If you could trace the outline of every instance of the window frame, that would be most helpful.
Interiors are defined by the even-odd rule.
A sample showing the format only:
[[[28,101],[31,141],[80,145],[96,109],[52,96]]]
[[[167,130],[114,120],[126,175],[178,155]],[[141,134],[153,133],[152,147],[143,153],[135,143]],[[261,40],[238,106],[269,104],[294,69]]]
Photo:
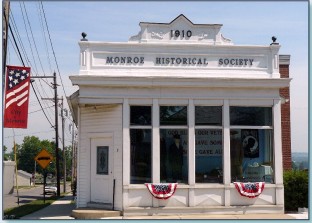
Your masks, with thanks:
[[[272,138],[272,149],[271,153],[272,159],[272,164],[271,168],[273,169],[273,173],[272,176],[273,182],[271,182],[271,184],[275,184],[275,172],[276,170],[274,169],[275,165],[275,157],[274,130],[274,105],[272,104],[265,104],[265,105],[262,103],[256,104],[258,103],[253,103],[248,105],[238,103],[240,104],[229,104],[229,114],[228,112],[229,118],[229,132],[231,132],[231,130],[239,129],[244,130],[272,130],[271,134]],[[265,125],[263,126],[242,125],[231,125],[231,120],[230,111],[231,107],[256,107],[271,108],[271,119],[272,125],[270,126]],[[230,172],[230,180],[232,184],[232,175]],[[229,151],[231,152],[231,145]],[[265,182],[268,183],[270,182]]]
[[[151,151],[151,161],[150,165],[151,171],[151,183],[153,180],[153,158],[153,133],[152,135],[153,129],[153,105],[149,104],[129,104],[129,115],[128,113],[129,119],[129,132],[128,130],[129,136],[130,141],[131,139],[130,132],[132,129],[137,130],[151,130]],[[131,108],[132,106],[143,107],[151,107],[151,124],[149,125],[131,125]],[[129,183],[132,185],[136,185],[138,184],[132,183],[131,182],[131,163],[130,161],[129,178]],[[131,161],[131,154],[130,152],[129,160]],[[131,144],[130,142],[130,146],[131,148]]]
[[[223,142],[224,134],[224,118],[223,116],[224,108],[223,104],[195,104],[194,107],[194,140],[196,140],[196,130],[203,129],[217,129],[222,130],[222,140]],[[196,125],[196,109],[197,105],[199,107],[221,107],[221,118],[222,122],[221,125]],[[203,184],[207,185],[215,184],[219,184],[221,183],[213,182],[214,183],[206,182],[196,182],[196,178],[195,176],[195,184]],[[222,172],[224,172],[224,164],[223,166],[224,158],[224,152],[222,154]],[[196,153],[195,155],[195,161],[194,159],[195,164],[195,168],[194,171],[196,177]],[[222,151],[224,151],[224,147],[224,143],[222,143]],[[224,174],[223,174],[222,178],[222,183],[224,183]],[[196,151],[196,145],[195,143],[194,151]]]
[[[190,114],[189,113],[189,104],[187,104],[179,102],[174,102],[176,103],[172,103],[158,104],[159,111],[158,130],[160,135],[161,131],[162,130],[167,129],[172,130],[183,129],[187,130],[187,138],[189,139],[190,130],[189,123]],[[171,107],[177,106],[186,107],[187,114],[186,117],[186,124],[184,125],[161,125],[160,112],[162,106],[166,106],[168,107],[173,106]],[[187,166],[188,171],[187,175],[188,181],[187,183],[181,183],[179,184],[188,185],[189,179],[189,152],[190,150],[189,141],[188,139],[187,152],[187,162],[188,168]],[[161,172],[161,168],[160,161],[159,159],[159,163],[160,169],[159,167],[159,172]],[[161,176],[159,176],[160,181],[161,180]],[[157,139],[160,140],[160,139],[161,138]]]

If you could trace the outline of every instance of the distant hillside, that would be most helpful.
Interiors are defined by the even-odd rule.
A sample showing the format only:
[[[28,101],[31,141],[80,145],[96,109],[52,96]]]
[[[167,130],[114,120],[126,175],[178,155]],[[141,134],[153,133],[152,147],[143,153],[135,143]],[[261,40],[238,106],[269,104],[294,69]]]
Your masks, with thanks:
[[[298,168],[303,169],[309,169],[309,155],[308,153],[300,152],[295,152],[293,153],[292,154],[292,160]]]

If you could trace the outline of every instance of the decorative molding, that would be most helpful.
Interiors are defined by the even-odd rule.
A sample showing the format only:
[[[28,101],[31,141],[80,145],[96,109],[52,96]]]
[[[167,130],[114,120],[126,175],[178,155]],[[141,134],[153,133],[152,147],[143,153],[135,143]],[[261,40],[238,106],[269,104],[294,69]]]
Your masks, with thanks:
[[[157,39],[163,39],[164,35],[164,33],[162,32],[157,33],[159,32],[152,32],[151,35],[152,38]]]

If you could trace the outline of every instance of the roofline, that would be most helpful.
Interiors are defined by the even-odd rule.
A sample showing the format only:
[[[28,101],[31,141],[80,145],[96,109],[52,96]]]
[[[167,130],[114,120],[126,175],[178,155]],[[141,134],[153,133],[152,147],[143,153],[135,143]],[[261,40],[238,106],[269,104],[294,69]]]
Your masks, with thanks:
[[[112,77],[93,75],[80,75],[76,76],[68,76],[74,85],[85,86],[117,87],[142,87],[146,88],[171,87],[198,87],[225,88],[263,88],[261,89],[270,88],[277,88],[288,87],[291,80],[291,78],[247,78],[207,77],[194,78],[186,77],[160,77],[156,76],[146,77],[130,77],[116,76]]]
[[[187,18],[184,14],[181,14],[178,16],[169,23],[163,23],[147,22],[140,22],[139,25],[144,24],[152,24],[165,25],[169,25],[176,21],[179,17],[183,17],[189,22],[193,25],[198,25],[213,26],[224,26],[221,24],[195,24]]]

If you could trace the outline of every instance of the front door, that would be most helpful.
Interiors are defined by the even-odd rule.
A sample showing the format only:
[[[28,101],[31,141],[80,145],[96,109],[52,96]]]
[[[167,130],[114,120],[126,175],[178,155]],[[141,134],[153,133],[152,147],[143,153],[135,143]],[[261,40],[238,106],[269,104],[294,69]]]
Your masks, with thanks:
[[[112,205],[113,201],[113,155],[112,140],[112,136],[107,138],[97,138],[91,139],[91,183],[90,181],[91,187],[91,202],[104,204],[108,205]]]

